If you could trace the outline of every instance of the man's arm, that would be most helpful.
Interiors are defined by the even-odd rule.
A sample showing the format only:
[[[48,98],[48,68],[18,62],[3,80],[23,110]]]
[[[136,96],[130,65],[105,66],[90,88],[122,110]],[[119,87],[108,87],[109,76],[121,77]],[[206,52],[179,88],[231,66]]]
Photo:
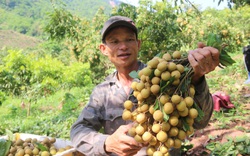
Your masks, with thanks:
[[[98,133],[102,126],[100,121],[101,117],[100,111],[101,109],[99,105],[98,104],[98,100],[93,97],[100,97],[100,96],[96,96],[96,94],[98,95],[97,90],[92,93],[90,100],[88,104],[83,110],[75,123],[72,125],[70,133],[70,137],[73,144],[77,149],[77,150],[86,155],[106,155],[106,153],[104,149],[104,143],[108,135],[103,135],[105,134]]]

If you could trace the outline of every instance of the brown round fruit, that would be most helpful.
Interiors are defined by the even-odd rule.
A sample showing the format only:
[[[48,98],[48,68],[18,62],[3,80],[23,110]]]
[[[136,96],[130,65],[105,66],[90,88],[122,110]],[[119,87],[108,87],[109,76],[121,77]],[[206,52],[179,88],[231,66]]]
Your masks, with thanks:
[[[181,57],[181,52],[179,51],[174,51],[172,55],[174,59],[180,59]]]
[[[166,132],[164,131],[160,131],[160,132],[156,134],[157,141],[158,140],[161,142],[165,142],[168,138],[168,136]]]
[[[133,105],[132,101],[128,100],[127,99],[124,103],[124,108],[128,110],[132,109]]]
[[[163,114],[161,110],[156,110],[153,115],[154,120],[157,121],[162,121],[163,119]]]

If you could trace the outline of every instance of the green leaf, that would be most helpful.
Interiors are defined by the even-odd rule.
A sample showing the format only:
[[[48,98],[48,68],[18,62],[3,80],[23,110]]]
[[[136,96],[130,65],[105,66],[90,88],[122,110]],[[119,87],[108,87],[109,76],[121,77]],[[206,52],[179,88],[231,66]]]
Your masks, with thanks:
[[[155,101],[154,110],[157,110],[159,107],[159,101],[157,100]]]
[[[197,119],[196,117],[197,121],[201,121],[204,115],[204,113],[196,103],[194,101],[194,107],[198,112],[198,116]]]
[[[48,151],[47,147],[46,147],[40,143],[36,142],[36,143],[38,147],[41,151]]]
[[[9,151],[11,145],[11,141],[10,140],[0,139],[0,156],[6,156]]]
[[[162,111],[164,116],[162,117],[164,117],[164,121],[167,122],[168,122],[169,118],[169,115],[166,114],[164,110]]]
[[[135,79],[139,78],[138,74],[139,73],[135,71],[131,71],[129,74],[129,76]]]
[[[190,130],[190,126],[188,124],[186,120],[184,120],[184,118],[181,118],[181,123],[182,121],[184,131],[186,131]],[[185,118],[185,119],[186,119],[187,118]]]

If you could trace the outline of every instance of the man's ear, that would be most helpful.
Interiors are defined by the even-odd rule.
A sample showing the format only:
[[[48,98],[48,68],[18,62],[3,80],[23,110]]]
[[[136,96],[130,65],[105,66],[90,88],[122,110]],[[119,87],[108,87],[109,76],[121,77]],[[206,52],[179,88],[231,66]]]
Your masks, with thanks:
[[[102,43],[103,44],[100,44],[99,48],[103,55],[107,56],[108,54],[108,52],[106,50],[106,45]]]

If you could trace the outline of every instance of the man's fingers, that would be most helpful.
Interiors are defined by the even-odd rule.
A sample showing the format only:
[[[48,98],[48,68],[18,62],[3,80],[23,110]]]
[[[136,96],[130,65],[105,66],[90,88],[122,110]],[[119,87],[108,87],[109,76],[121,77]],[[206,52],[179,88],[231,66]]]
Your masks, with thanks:
[[[198,42],[197,47],[200,48],[204,48],[206,45],[204,43],[200,42]]]

